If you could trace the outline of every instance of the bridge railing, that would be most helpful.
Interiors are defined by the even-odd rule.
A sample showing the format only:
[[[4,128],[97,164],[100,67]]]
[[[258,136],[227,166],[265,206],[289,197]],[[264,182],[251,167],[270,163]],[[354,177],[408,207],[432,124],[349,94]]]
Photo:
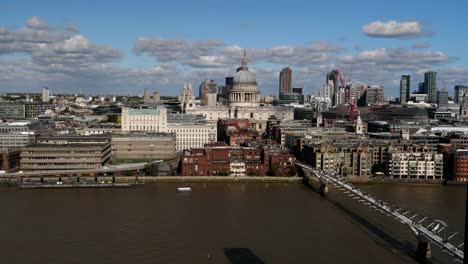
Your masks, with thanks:
[[[458,233],[447,234],[447,229],[448,225],[444,222],[440,220],[434,219],[416,214],[410,214],[410,211],[405,211],[401,208],[395,207],[368,194],[349,183],[343,178],[339,178],[335,172],[324,172],[316,169],[306,164],[300,162],[296,162],[296,165],[304,170],[309,171],[315,177],[319,179],[322,185],[333,183],[340,188],[340,190],[349,195],[358,197],[358,202],[362,202],[365,205],[393,217],[410,228],[421,242],[422,236],[436,245],[443,249],[443,251],[459,259],[463,260],[464,256],[463,243],[456,245],[454,238],[458,236]]]

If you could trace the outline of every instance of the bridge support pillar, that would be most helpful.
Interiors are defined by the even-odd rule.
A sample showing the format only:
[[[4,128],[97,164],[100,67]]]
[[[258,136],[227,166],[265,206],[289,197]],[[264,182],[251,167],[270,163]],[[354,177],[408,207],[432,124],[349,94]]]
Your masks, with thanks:
[[[430,262],[432,257],[432,253],[430,245],[430,242],[425,238],[421,236],[418,236],[418,243],[416,255],[417,260],[421,263],[426,263]]]
[[[326,182],[321,182],[320,185],[320,194],[323,195],[327,194],[329,191],[329,190],[328,186]]]

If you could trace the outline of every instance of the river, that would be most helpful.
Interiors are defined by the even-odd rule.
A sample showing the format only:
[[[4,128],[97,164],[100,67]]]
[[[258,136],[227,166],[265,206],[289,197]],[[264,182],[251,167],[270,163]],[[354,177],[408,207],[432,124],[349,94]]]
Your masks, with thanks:
[[[299,184],[236,183],[184,184],[193,187],[193,193],[176,193],[176,188],[181,184],[160,183],[125,189],[64,189],[22,190],[0,186],[0,205],[2,209],[0,231],[0,257],[3,263],[173,263],[409,263],[416,263],[411,256],[411,247],[415,245],[415,240],[407,228],[388,217],[371,211],[332,188],[328,197],[323,197]],[[421,185],[382,185],[360,185],[365,190],[384,200],[445,220],[455,230],[463,232],[464,222],[465,188]],[[451,259],[436,249],[434,253],[435,263],[451,263]]]

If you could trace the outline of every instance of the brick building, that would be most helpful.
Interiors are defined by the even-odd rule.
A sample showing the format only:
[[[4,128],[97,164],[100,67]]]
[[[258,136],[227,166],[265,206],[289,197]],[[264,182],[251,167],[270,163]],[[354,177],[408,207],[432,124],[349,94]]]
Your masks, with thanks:
[[[289,153],[289,149],[269,148],[236,147],[224,146],[215,146],[212,144],[203,149],[197,149],[187,150],[182,153],[180,168],[182,176],[198,176],[219,175],[223,176],[232,175],[243,176],[248,175],[252,176],[259,175],[266,175],[271,172],[278,176],[288,174],[293,167],[295,159],[293,155]]]

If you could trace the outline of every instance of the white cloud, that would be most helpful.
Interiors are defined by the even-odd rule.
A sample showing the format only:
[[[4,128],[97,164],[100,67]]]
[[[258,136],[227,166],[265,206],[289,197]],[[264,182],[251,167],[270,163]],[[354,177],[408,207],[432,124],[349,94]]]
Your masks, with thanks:
[[[140,38],[135,40],[133,50],[137,55],[146,55],[154,59],[155,66],[145,68],[116,66],[123,57],[122,52],[112,46],[97,44],[82,34],[78,34],[78,26],[63,26],[34,28],[30,26],[18,29],[0,27],[0,54],[20,54],[21,60],[0,61],[0,87],[29,91],[32,83],[38,86],[47,86],[62,92],[76,92],[75,88],[80,87],[85,91],[98,94],[113,93],[130,94],[141,93],[144,87],[152,87],[163,94],[174,95],[180,92],[180,86],[187,81],[191,81],[196,88],[202,80],[213,79],[223,85],[225,77],[234,75],[236,67],[240,66],[243,48],[235,43],[227,43],[217,39],[208,39],[193,41],[184,39],[156,38]],[[428,50],[379,48],[367,50],[357,49],[348,50],[329,42],[320,41],[302,45],[281,45],[262,47],[247,48],[250,69],[256,73],[258,83],[263,95],[278,93],[278,73],[284,66],[290,66],[293,70],[293,86],[304,87],[306,92],[316,91],[323,85],[326,73],[338,66],[346,77],[372,84],[385,84],[385,94],[397,94],[397,81],[402,73],[413,74],[415,81],[422,75],[420,70],[440,68],[438,78],[445,78],[447,85],[457,82],[461,84],[467,83],[468,72],[465,68],[456,67],[445,69],[444,67],[455,60],[443,52]],[[425,45],[417,45],[421,48]]]
[[[362,67],[367,66],[376,67],[390,71],[417,70],[423,68],[428,68],[439,65],[445,64],[453,60],[445,54],[439,51],[427,51],[423,52],[417,51],[412,51],[405,49],[393,49],[382,48],[378,49],[362,51],[356,55],[345,55],[338,58],[341,63],[352,65],[355,67]]]
[[[366,35],[374,37],[386,37],[391,38],[396,37],[400,38],[411,37],[415,37],[420,36],[423,32],[422,25],[417,21],[413,21],[399,22],[391,20],[386,22],[379,21],[375,21],[362,26],[362,30]]]
[[[192,42],[182,39],[150,38],[143,37],[136,40],[133,48],[136,54],[146,54],[161,62],[166,62],[171,61],[194,67],[224,67],[239,63],[243,49],[235,45],[226,45],[222,41],[214,39],[196,41]],[[326,42],[316,42],[308,45],[300,46],[290,46],[286,45],[267,48],[251,48],[247,49],[249,60],[256,62],[260,62],[281,63],[295,65],[303,65],[311,63],[316,63],[325,61],[328,57],[328,53],[335,53],[344,49]]]
[[[80,31],[77,25],[70,23],[72,24],[68,24],[65,28],[66,31],[67,29],[67,31],[76,33],[80,32]]]
[[[49,25],[39,17],[38,16],[34,16],[32,17],[26,21],[26,25],[28,28],[41,30],[45,30],[49,29]]]

